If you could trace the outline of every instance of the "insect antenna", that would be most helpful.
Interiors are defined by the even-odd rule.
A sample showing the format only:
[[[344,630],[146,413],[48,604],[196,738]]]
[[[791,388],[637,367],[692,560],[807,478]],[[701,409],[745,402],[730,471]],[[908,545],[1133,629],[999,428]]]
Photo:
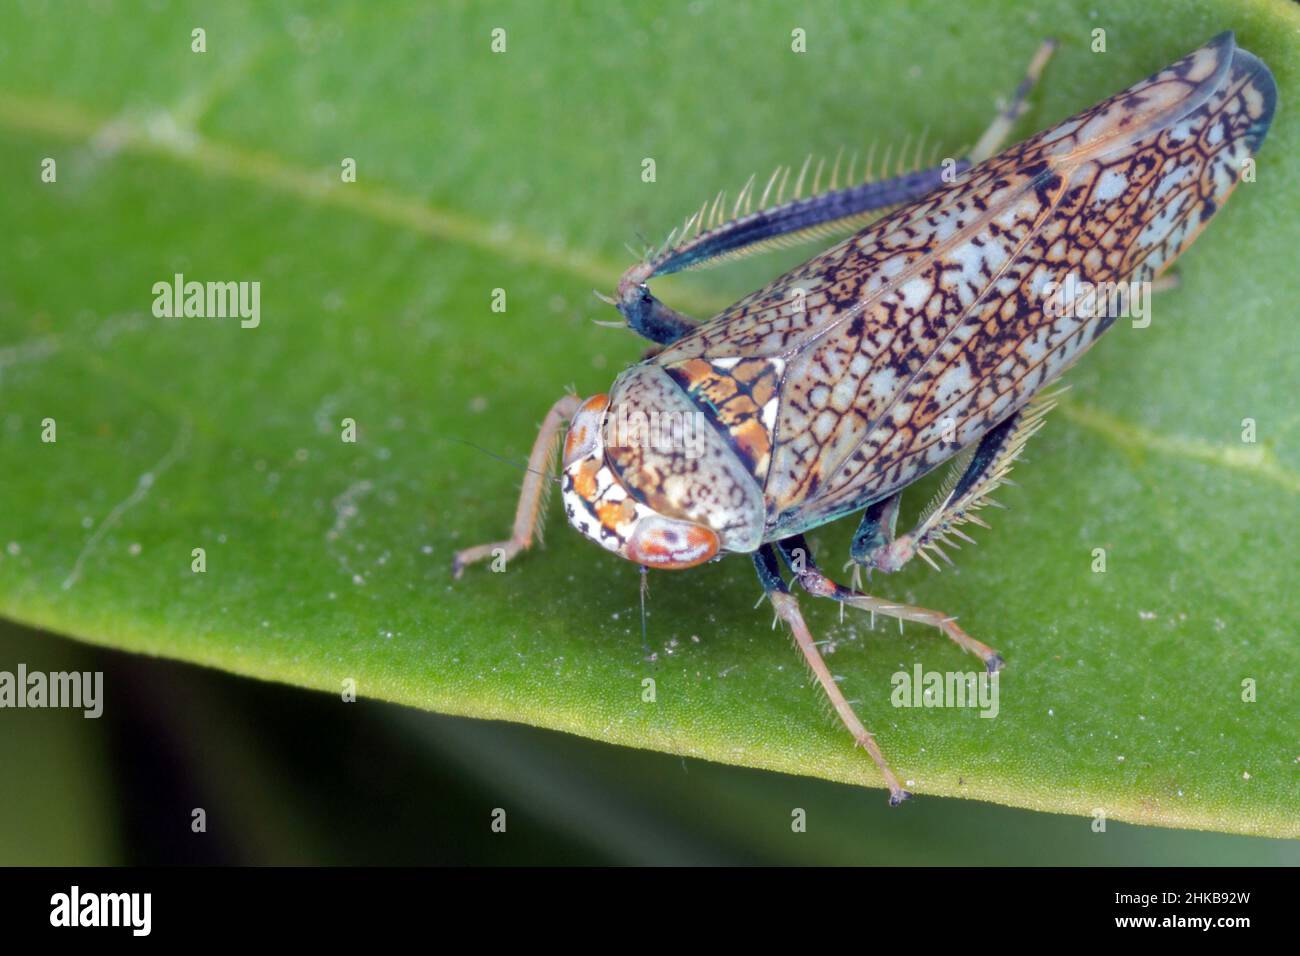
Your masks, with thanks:
[[[537,474],[554,484],[560,484],[561,480],[559,476],[552,474],[548,471],[540,472],[529,467],[527,463],[499,455],[470,441],[451,436],[448,440],[465,445],[483,453],[496,460],[518,468],[523,472]]]
[[[642,645],[644,656],[649,659],[651,655],[648,639],[646,600],[648,593],[648,568],[644,564],[640,568],[640,602]]]

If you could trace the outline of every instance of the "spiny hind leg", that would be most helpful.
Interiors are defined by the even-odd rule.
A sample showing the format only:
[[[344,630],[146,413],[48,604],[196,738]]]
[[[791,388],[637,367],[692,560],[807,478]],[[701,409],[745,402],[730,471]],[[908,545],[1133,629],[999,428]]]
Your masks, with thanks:
[[[887,209],[921,198],[951,181],[951,177],[997,152],[1024,111],[1026,99],[1056,45],[1051,39],[1040,47],[1008,106],[1001,111],[967,158],[960,159],[951,170],[940,166],[921,168],[919,140],[913,170],[904,173],[900,159],[896,176],[888,176],[888,157],[880,179],[852,184],[851,166],[844,187],[839,186],[839,159],[831,171],[829,189],[819,192],[823,166],[814,173],[811,195],[803,196],[803,185],[810,166],[805,162],[789,201],[783,199],[791,167],[776,170],[755,203],[753,176],[737,196],[728,214],[723,193],[705,204],[669,235],[664,245],[627,271],[621,279],[614,297],[601,297],[618,308],[630,329],[660,345],[668,345],[692,331],[700,323],[657,300],[647,286],[652,278],[733,259],[756,252],[859,229]],[[775,188],[775,202],[768,203]]]
[[[994,477],[999,451],[1006,448],[1020,418],[1018,413],[985,435],[971,455],[963,455],[951,469],[937,497],[912,530],[900,536],[891,535],[868,549],[860,548],[856,536],[850,554],[855,566],[891,573],[898,571],[917,555],[937,570],[942,570],[931,555],[936,555],[948,564],[952,563],[941,545],[959,548],[950,535],[974,542],[955,526],[961,520],[988,527],[982,520],[974,515],[968,491],[975,488],[985,488],[982,504],[1000,506],[986,496],[996,483]]]
[[[552,480],[554,455],[562,427],[575,414],[583,402],[577,395],[567,395],[553,404],[540,429],[531,452],[517,507],[511,537],[503,541],[485,543],[456,552],[453,559],[453,576],[458,579],[467,565],[492,557],[499,550],[507,562],[521,551],[530,547],[535,537],[540,538],[544,516],[544,505],[547,491]]]
[[[867,751],[881,772],[890,794],[889,802],[891,806],[896,806],[912,795],[901,786],[885,759],[873,736],[861,722],[844,696],[823,658],[804,620],[796,598],[789,590],[781,575],[777,559],[770,545],[764,545],[753,557],[760,581],[779,618],[788,624],[798,647],[843,724],[857,743]]]
[[[1028,67],[1025,75],[1009,102],[998,114],[971,151],[969,158],[974,163],[979,163],[1001,151],[1015,124],[1025,111],[1028,96],[1040,78],[1042,71],[1057,45],[1056,39],[1047,39],[1039,46]]]
[[[829,237],[858,229],[884,211],[927,195],[945,183],[943,166],[920,168],[920,145],[918,141],[914,170],[875,180],[840,186],[839,161],[831,173],[829,188],[819,191],[822,168],[817,169],[811,195],[802,195],[807,163],[794,187],[794,198],[786,201],[783,196],[790,168],[778,169],[756,201],[752,177],[735,200],[728,217],[722,194],[702,207],[669,236],[667,243],[623,274],[614,297],[600,297],[618,308],[630,329],[660,345],[667,345],[694,329],[699,323],[659,301],[648,289],[649,280],[688,269],[699,268],[806,240]],[[955,172],[964,171],[971,163],[961,159]]]
[[[989,496],[998,486],[1011,483],[1008,476],[1028,440],[1042,427],[1044,416],[1054,408],[1065,387],[1041,394],[986,434],[971,453],[960,456],[954,464],[939,493],[913,529],[905,534],[859,541],[856,535],[850,557],[854,565],[889,573],[897,571],[918,555],[938,571],[940,567],[931,555],[952,564],[943,547],[961,548],[954,537],[971,544],[976,543],[958,527],[966,523],[989,527],[975,512],[986,506],[1003,507]]]
[[[849,606],[870,612],[873,616],[880,614],[902,621],[911,621],[933,626],[964,650],[980,658],[990,673],[1001,669],[1004,663],[1002,657],[994,649],[972,637],[957,625],[955,618],[934,610],[883,600],[837,583],[820,571],[804,538],[799,535],[780,540],[777,544],[783,558],[798,582],[808,593],[838,601],[843,606]]]

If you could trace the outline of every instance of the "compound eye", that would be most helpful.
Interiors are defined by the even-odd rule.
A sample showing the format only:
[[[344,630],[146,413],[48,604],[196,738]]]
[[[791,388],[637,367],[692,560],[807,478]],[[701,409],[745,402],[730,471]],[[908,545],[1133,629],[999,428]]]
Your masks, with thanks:
[[[716,533],[707,527],[689,522],[672,520],[654,516],[648,516],[639,521],[627,546],[626,555],[630,560],[646,566],[672,570],[692,567],[715,557],[720,549],[720,540]]]
[[[564,444],[563,466],[567,468],[577,460],[591,456],[597,448],[599,435],[608,402],[608,395],[599,394],[585,401],[572,418]]]

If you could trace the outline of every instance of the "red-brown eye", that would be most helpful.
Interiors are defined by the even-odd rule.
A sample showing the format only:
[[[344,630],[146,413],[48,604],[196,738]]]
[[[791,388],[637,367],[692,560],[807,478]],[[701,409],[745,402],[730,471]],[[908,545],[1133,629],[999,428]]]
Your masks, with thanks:
[[[572,418],[564,444],[563,464],[566,468],[580,457],[585,457],[593,451],[608,403],[608,396],[602,393],[594,396],[585,401]]]
[[[626,549],[626,556],[637,563],[648,566],[671,570],[688,568],[704,562],[716,556],[720,548],[720,540],[715,532],[702,525],[656,517],[646,517],[639,522]]]

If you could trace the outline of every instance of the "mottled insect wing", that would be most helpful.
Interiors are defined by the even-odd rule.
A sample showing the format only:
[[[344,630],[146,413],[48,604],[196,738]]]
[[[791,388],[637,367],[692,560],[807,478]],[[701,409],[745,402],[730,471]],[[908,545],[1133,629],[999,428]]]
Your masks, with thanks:
[[[765,488],[769,540],[814,527],[902,488],[983,436],[1057,376],[1111,324],[1113,315],[1058,315],[1048,308],[1049,289],[1074,282],[1121,284],[1153,277],[1186,248],[1236,185],[1244,163],[1264,139],[1277,99],[1269,70],[1225,33],[1165,70],[965,172],[952,185],[898,210],[741,301],[660,353],[658,363],[771,358],[783,366],[778,408],[773,408],[770,460]]]

